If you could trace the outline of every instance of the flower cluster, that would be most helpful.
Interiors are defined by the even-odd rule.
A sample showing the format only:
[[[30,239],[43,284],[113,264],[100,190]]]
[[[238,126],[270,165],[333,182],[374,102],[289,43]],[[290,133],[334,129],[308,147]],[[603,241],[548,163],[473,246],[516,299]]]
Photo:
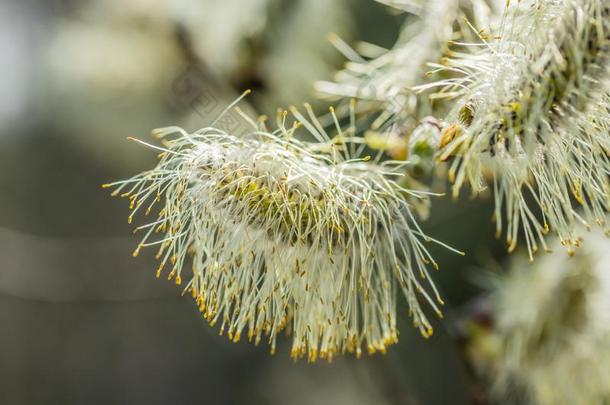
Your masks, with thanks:
[[[496,198],[496,217],[498,236],[505,230],[509,251],[515,248],[519,233],[524,233],[531,259],[540,245],[546,249],[544,236],[550,229],[556,233],[571,254],[580,242],[575,230],[577,224],[607,226],[605,215],[610,205],[610,103],[610,6],[606,0],[539,0],[518,2],[508,7],[498,34],[491,38],[482,38],[482,45],[473,45],[474,50],[447,60],[445,70],[458,76],[433,84],[442,87],[437,96],[460,96],[443,132],[440,159],[451,161],[449,175],[455,195],[467,183],[477,192],[487,187],[487,178],[491,177]]]
[[[309,119],[293,108],[294,123],[288,125],[286,112],[279,113],[276,131],[268,131],[263,123],[257,123],[245,116],[253,130],[239,137],[211,126],[190,134],[176,127],[157,130],[154,134],[163,140],[164,147],[147,145],[162,152],[157,166],[130,179],[106,185],[115,188],[114,194],[129,197],[133,215],[141,211],[151,212],[156,202],[162,205],[157,220],[137,228],[146,232],[134,255],[143,247],[158,245],[159,275],[169,266],[167,276],[190,292],[210,325],[219,322],[232,341],[238,341],[245,330],[249,340],[259,343],[265,335],[274,353],[279,332],[285,329],[293,335],[292,356],[296,358],[306,355],[312,361],[319,357],[331,359],[335,354],[347,351],[360,355],[363,346],[370,352],[383,351],[398,338],[396,320],[397,292],[404,294],[415,326],[426,336],[433,331],[420,302],[421,298],[440,316],[441,299],[428,274],[428,264],[438,267],[425,248],[425,242],[433,241],[420,230],[407,199],[424,197],[421,193],[404,189],[396,181],[404,162],[375,162],[368,158],[355,158],[363,147],[351,135],[353,128],[343,132],[336,120],[337,135],[330,138],[307,106]],[[317,142],[304,142],[296,139],[294,134],[303,126]],[[155,239],[155,232],[161,232],[163,236]]]
[[[607,239],[600,233],[587,234],[586,243],[580,253],[567,261],[563,250],[539,260],[534,270],[520,259],[514,264],[511,273],[503,278],[492,295],[495,330],[487,339],[497,339],[497,353],[492,362],[496,393],[503,396],[514,396],[514,388],[518,387],[537,404],[600,404],[610,400],[610,320],[608,312],[610,305],[610,275],[607,264],[609,259],[607,248]]]

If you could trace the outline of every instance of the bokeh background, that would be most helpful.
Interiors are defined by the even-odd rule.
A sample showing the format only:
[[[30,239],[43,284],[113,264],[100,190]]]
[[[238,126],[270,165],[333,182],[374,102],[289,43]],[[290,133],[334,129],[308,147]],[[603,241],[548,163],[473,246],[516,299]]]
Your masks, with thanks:
[[[72,0],[1,0],[0,5],[0,269],[0,403],[5,404],[394,404],[478,404],[478,387],[464,358],[458,321],[464,312],[477,311],[477,270],[502,264],[504,250],[493,238],[490,200],[433,201],[433,217],[423,225],[430,234],[470,254],[464,257],[437,250],[441,271],[434,274],[447,302],[446,317],[430,340],[424,340],[409,324],[406,308],[401,312],[400,342],[383,355],[310,364],[290,360],[288,339],[283,340],[274,357],[264,345],[233,344],[206,323],[191,300],[183,297],[173,284],[154,278],[155,263],[150,251],[135,259],[130,255],[138,240],[126,222],[128,201],[110,198],[102,183],[127,177],[154,164],[156,154],[126,140],[127,135],[146,140],[152,128],[176,124],[192,130],[203,126],[245,89],[255,90],[242,107],[254,113],[274,114],[275,108],[310,101],[321,111],[328,107],[313,94],[313,81],[329,78],[345,62],[326,37],[334,32],[347,42],[362,40],[391,47],[405,18],[370,0]],[[239,131],[241,123],[229,114],[225,124]]]

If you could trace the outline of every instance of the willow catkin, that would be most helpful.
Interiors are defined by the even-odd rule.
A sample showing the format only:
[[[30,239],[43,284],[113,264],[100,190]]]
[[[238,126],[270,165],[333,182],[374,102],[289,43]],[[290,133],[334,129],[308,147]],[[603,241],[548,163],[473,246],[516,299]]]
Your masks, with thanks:
[[[498,342],[491,375],[496,396],[506,398],[514,396],[516,387],[522,390],[533,403],[542,405],[603,404],[610,400],[610,319],[608,315],[610,291],[610,275],[607,264],[609,259],[606,237],[598,231],[587,234],[581,253],[569,259],[562,250],[536,261],[534,270],[523,260],[515,260],[509,273],[500,279],[491,295],[495,322],[494,333],[488,337]]]
[[[426,250],[425,243],[432,240],[420,231],[407,198],[421,198],[422,194],[401,188],[395,180],[403,163],[371,161],[367,158],[353,158],[359,147],[337,124],[338,136],[330,138],[311,113],[309,120],[294,109],[298,122],[287,128],[285,113],[278,116],[279,130],[271,132],[251,120],[252,130],[240,138],[211,126],[190,134],[178,128],[165,128],[154,133],[165,142],[162,152],[158,166],[130,179],[107,185],[117,187],[114,193],[130,197],[133,213],[151,211],[155,203],[162,205],[158,219],[137,229],[146,232],[135,254],[143,247],[158,246],[159,276],[164,272],[178,284],[186,282],[185,290],[192,294],[205,318],[212,324],[219,322],[232,341],[238,341],[245,330],[250,341],[260,342],[265,336],[274,352],[278,335],[284,328],[292,333],[292,357],[306,356],[312,361],[319,357],[331,359],[335,354],[347,351],[360,355],[363,347],[370,353],[385,351],[387,346],[397,341],[396,316],[397,292],[404,296],[415,325],[425,337],[433,331],[420,301],[424,301],[440,316],[441,299],[428,273],[428,264],[437,265]],[[300,142],[293,135],[301,125],[317,138],[317,142]],[[155,239],[155,230],[164,236]]]
[[[610,89],[610,4],[604,0],[542,0],[516,3],[508,7],[497,36],[477,47],[474,51],[446,61],[446,68],[459,77],[434,84],[442,88],[437,96],[460,94],[460,98],[450,116],[442,137],[440,160],[452,160],[449,173],[455,195],[467,183],[477,192],[487,187],[486,177],[491,177],[496,200],[495,216],[498,234],[505,230],[509,250],[514,250],[520,231],[524,235],[531,257],[541,245],[546,248],[544,236],[549,230],[556,232],[571,254],[580,243],[575,229],[576,224],[607,226],[605,215],[610,203],[610,142],[608,96]]]

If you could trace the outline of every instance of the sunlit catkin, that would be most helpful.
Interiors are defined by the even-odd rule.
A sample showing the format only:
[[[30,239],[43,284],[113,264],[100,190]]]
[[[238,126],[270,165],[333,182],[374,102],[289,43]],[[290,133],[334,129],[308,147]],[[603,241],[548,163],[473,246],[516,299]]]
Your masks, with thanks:
[[[446,60],[446,69],[458,76],[435,84],[442,89],[436,96],[461,96],[443,133],[439,158],[450,163],[449,175],[455,194],[468,183],[476,193],[492,185],[496,200],[495,216],[498,236],[504,231],[510,251],[515,249],[519,233],[524,235],[531,259],[540,246],[546,248],[544,235],[550,230],[558,234],[563,244],[571,254],[580,243],[574,227],[580,222],[589,227],[596,224],[607,230],[605,215],[610,205],[610,103],[610,3],[605,0],[541,0],[513,2],[508,7],[498,33],[491,38],[481,38],[482,45],[464,46],[458,57]]]
[[[330,138],[307,107],[309,119],[294,109],[295,123],[287,126],[285,112],[278,115],[278,130],[273,132],[245,117],[252,129],[242,136],[236,136],[210,126],[190,134],[178,128],[166,128],[155,131],[155,135],[163,140],[164,147],[149,146],[162,152],[157,166],[130,179],[108,185],[116,188],[114,193],[130,197],[133,214],[150,211],[155,203],[161,205],[158,219],[139,228],[145,235],[135,253],[147,246],[158,246],[159,275],[185,284],[184,290],[192,295],[206,319],[213,325],[218,323],[234,342],[244,334],[255,343],[267,339],[274,353],[279,332],[285,329],[292,334],[292,357],[306,356],[312,361],[319,357],[330,359],[335,355],[347,351],[360,355],[363,347],[370,352],[385,351],[387,346],[397,341],[396,312],[398,291],[405,297],[415,326],[426,336],[433,331],[420,303],[422,299],[440,316],[441,299],[428,274],[428,265],[437,266],[423,245],[431,241],[418,227],[407,199],[422,196],[400,187],[395,180],[403,163],[379,162],[354,158],[361,146],[337,125],[338,136]],[[306,129],[317,142],[302,142],[293,137],[300,127]],[[155,239],[156,231],[164,236]]]

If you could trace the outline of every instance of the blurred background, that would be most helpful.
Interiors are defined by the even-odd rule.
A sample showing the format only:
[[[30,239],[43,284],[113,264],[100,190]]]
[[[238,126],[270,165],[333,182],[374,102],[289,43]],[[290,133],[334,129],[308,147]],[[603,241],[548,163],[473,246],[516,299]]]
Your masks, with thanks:
[[[482,404],[473,373],[464,356],[457,319],[465,312],[476,311],[478,289],[473,269],[497,265],[503,261],[504,248],[493,239],[492,208],[490,199],[433,201],[433,217],[424,224],[429,234],[469,253],[465,258],[442,250],[435,251],[442,269],[434,275],[447,301],[445,322],[437,324],[434,337],[426,341],[411,327],[406,309],[401,311],[400,340],[387,354],[359,359],[337,358],[332,364],[293,362],[289,357],[289,340],[284,338],[276,356],[269,355],[267,346],[255,347],[244,341],[234,345],[207,324],[191,300],[180,296],[180,289],[154,277],[155,264],[150,251],[132,259],[131,252],[138,242],[126,221],[128,201],[111,198],[101,183],[130,176],[156,163],[154,153],[126,140],[127,135],[147,139],[152,128],[176,124],[191,130],[207,125],[229,102],[246,89],[254,90],[242,107],[256,114],[275,114],[275,108],[311,101],[320,112],[328,107],[313,95],[313,82],[330,78],[345,62],[326,37],[333,32],[349,43],[358,39],[389,47],[397,40],[405,16],[371,0],[65,0],[3,0],[0,4],[0,323],[0,404],[142,403],[153,404]],[[229,114],[223,124],[239,133],[241,122]]]

